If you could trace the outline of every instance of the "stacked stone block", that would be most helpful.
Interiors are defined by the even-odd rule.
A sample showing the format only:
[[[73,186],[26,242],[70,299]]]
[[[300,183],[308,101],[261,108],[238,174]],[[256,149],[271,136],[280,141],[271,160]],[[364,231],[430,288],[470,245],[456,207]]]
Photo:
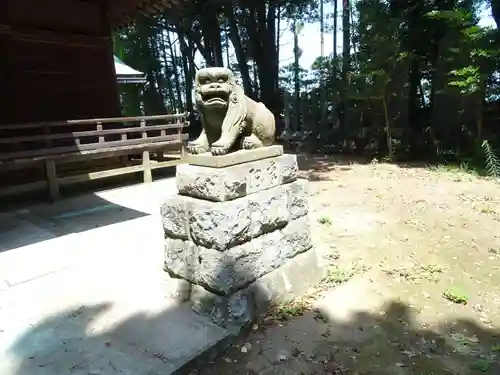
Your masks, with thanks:
[[[204,291],[204,298],[193,298],[195,310],[210,314],[217,323],[227,325],[228,320],[245,321],[252,318],[250,288],[258,279],[279,268],[292,258],[312,248],[308,215],[308,198],[306,181],[298,179],[297,156],[287,154],[220,168],[205,167],[186,164],[178,166],[176,180],[179,195],[166,199],[161,208],[165,241],[165,269],[172,277],[184,280],[190,284],[191,293]]]

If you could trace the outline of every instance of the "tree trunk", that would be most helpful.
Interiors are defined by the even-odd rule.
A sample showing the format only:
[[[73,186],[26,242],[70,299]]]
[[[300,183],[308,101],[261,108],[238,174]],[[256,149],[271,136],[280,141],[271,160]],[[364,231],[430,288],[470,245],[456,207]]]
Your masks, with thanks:
[[[205,42],[205,48],[209,50],[212,57],[210,64],[207,60],[207,64],[214,66],[223,67],[223,59],[221,38],[220,25],[218,17],[219,9],[211,4],[206,4],[203,9],[200,19],[203,35]]]
[[[239,34],[238,27],[235,14],[235,7],[230,6],[225,8],[230,30],[229,35],[232,43],[235,50],[235,54],[237,59],[242,79],[243,87],[246,94],[250,97],[255,98],[255,93],[253,89],[250,77],[250,74],[247,61],[247,57],[242,47],[241,39]]]
[[[276,70],[275,75],[278,79],[279,75],[280,49],[280,37],[281,11],[281,7],[278,5],[276,9],[276,16],[277,20],[276,31],[276,39],[275,43],[276,47]]]
[[[338,61],[337,60],[338,56],[337,52],[338,20],[338,0],[333,0],[334,4],[333,21],[333,53],[332,76],[332,84],[333,88],[332,93],[332,109],[331,111],[333,120],[332,125],[334,128],[338,122],[338,112],[337,107],[338,103],[338,84],[337,77],[338,73],[337,66]]]
[[[324,52],[325,47],[324,38],[324,0],[320,0],[320,55],[323,59],[325,53]]]
[[[188,110],[192,116],[194,108],[192,100],[192,94],[194,78],[194,61],[193,54],[191,50],[194,49],[189,47],[186,42],[184,34],[179,28],[178,30],[178,38],[180,47],[182,62],[183,69],[185,77],[185,84],[186,106],[187,112]]]
[[[175,83],[176,92],[177,106],[176,105],[178,111],[183,112],[184,110],[183,106],[181,90],[180,85],[180,77],[177,64],[177,58],[175,50],[173,47],[172,42],[170,37],[170,33],[168,31],[162,34],[166,34],[167,43],[170,51],[171,61],[171,65],[174,77]]]
[[[491,5],[492,15],[495,21],[497,29],[500,29],[500,0],[489,0],[491,1]]]
[[[276,74],[276,64],[279,64],[276,60],[276,24],[275,20],[276,16],[276,0],[271,0],[268,5],[267,13],[266,7],[264,2],[257,3],[256,9],[257,25],[257,33],[261,43],[261,51],[260,62],[258,62],[260,87],[262,101],[276,116],[279,109],[277,98],[278,98],[278,78]]]
[[[229,47],[230,46],[229,39],[229,34],[227,28],[224,28],[225,37],[226,45],[225,43],[226,49],[226,64],[228,69],[230,69],[231,65]]]
[[[342,68],[342,90],[341,101],[343,109],[342,126],[343,124],[344,131],[348,132],[349,120],[348,116],[349,112],[348,97],[349,80],[350,60],[350,0],[343,0],[343,14],[342,18],[343,30],[343,45]]]
[[[295,113],[294,130],[298,131],[300,127],[300,80],[299,71],[300,67],[299,62],[300,55],[299,44],[299,25],[294,17],[293,23],[294,41],[294,77],[295,99]]]
[[[393,157],[392,136],[392,130],[388,114],[387,98],[385,96],[382,98],[382,102],[384,115],[385,126],[386,140],[388,151],[388,155],[389,161],[393,161]]]
[[[337,37],[338,31],[337,33],[338,27],[338,0],[334,0],[334,4],[333,23],[333,57],[336,62],[337,56]],[[334,79],[336,80],[337,68],[336,64],[337,63],[333,64],[334,72]]]

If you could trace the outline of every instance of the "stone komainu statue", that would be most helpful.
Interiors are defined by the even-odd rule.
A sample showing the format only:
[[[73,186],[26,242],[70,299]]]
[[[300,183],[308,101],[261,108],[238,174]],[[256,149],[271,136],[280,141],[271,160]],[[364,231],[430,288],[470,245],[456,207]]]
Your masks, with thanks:
[[[188,152],[194,154],[209,152],[213,155],[222,155],[242,149],[252,149],[272,145],[275,138],[275,119],[271,111],[262,103],[253,101],[244,94],[243,88],[236,83],[234,75],[230,69],[214,67],[199,70],[196,75],[195,82],[195,100],[197,109],[200,115],[202,130],[200,136],[195,140],[188,143]]]

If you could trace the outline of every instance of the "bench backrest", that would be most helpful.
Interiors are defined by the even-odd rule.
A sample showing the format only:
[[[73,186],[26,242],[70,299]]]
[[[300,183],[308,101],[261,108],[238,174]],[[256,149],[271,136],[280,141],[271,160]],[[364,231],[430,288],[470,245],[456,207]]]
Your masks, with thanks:
[[[6,161],[20,159],[34,159],[53,156],[62,156],[66,154],[77,154],[81,155],[108,152],[128,152],[153,146],[158,148],[174,144],[180,144],[188,139],[188,134],[183,134],[183,129],[189,125],[188,119],[188,113],[151,116],[72,120],[57,122],[25,123],[0,126],[0,161]]]

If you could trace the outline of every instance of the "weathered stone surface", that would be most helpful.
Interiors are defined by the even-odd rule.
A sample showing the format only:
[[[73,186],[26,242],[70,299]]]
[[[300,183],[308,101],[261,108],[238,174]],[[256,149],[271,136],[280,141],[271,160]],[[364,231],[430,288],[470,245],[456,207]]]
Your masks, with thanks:
[[[215,168],[221,168],[239,164],[246,163],[268,158],[279,156],[283,154],[283,146],[279,145],[275,145],[271,146],[249,150],[238,150],[238,151],[223,155],[214,156],[209,152],[201,154],[190,154],[186,155],[185,161],[189,164],[197,166],[201,166]]]
[[[289,205],[290,193],[291,187],[285,186],[281,186],[276,188],[263,191],[251,196],[249,200],[249,205],[251,214],[250,221],[250,233],[253,238],[265,233],[268,233],[278,228],[284,227],[290,221],[290,210],[293,208]]]
[[[176,182],[179,193],[183,195],[214,201],[228,201],[297,180],[298,168],[296,155],[286,154],[280,156],[231,166],[223,168],[216,168],[197,166],[186,164],[182,164],[177,166]]]
[[[312,247],[308,217],[306,216],[293,221],[281,230],[262,235],[252,240],[231,248],[223,252],[210,248],[199,246],[190,241],[169,238],[165,239],[165,269],[171,274],[185,279],[200,285],[214,293],[222,295],[227,295],[245,287],[260,277],[283,265],[286,261],[307,250]]]
[[[188,214],[189,235],[193,242],[199,245],[222,251],[237,244],[245,242],[251,238],[250,227],[251,212],[249,202],[246,198],[234,201],[218,204],[199,200],[193,201]]]
[[[169,197],[168,200],[161,205],[160,210],[164,232],[166,236],[173,238],[188,239],[189,237],[188,220],[188,201],[183,196],[175,196],[173,197]]]
[[[288,257],[292,257],[299,253],[304,251],[312,247],[312,243],[309,219],[308,216],[303,216],[289,222],[289,224],[280,231],[284,237],[285,243],[292,247],[289,251]]]
[[[307,195],[305,181],[298,180],[291,183],[266,190],[236,200],[223,202],[212,202],[184,196],[178,196],[170,198],[163,203],[161,207],[165,236],[169,238],[188,239],[197,245],[222,251],[236,245],[286,226],[289,221],[307,215]]]
[[[308,181],[300,179],[295,182],[287,185],[288,202],[288,210],[290,214],[290,219],[292,220],[307,215],[309,211],[308,196]]]
[[[209,316],[217,324],[227,327],[245,324],[259,318],[260,314],[266,313],[272,304],[278,303],[306,293],[310,288],[321,281],[326,275],[327,268],[323,266],[320,252],[313,248],[287,261],[280,267],[259,278],[245,288],[231,295],[221,296],[211,292],[198,285],[191,284],[188,289],[184,284],[175,296],[182,301],[191,301],[193,310],[201,314]]]

